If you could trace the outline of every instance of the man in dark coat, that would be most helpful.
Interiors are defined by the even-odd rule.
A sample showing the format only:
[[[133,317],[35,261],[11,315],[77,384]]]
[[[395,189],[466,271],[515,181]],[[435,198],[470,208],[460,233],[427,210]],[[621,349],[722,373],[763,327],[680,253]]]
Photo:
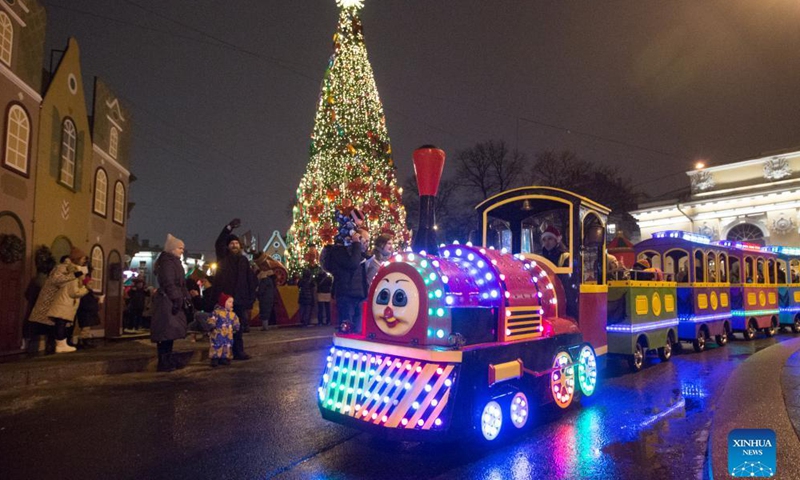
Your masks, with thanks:
[[[241,328],[234,335],[233,352],[234,360],[245,360],[251,358],[244,352],[243,333],[249,330],[249,314],[254,302],[257,285],[257,278],[250,266],[249,261],[242,251],[239,238],[231,232],[241,224],[238,218],[228,223],[222,230],[215,243],[218,268],[213,283],[214,292],[217,297],[222,293],[234,297],[234,313],[240,318]]]
[[[368,233],[362,230],[350,236],[351,245],[338,244],[326,246],[323,253],[323,264],[334,277],[333,289],[336,300],[337,313],[342,331],[352,331],[357,333],[361,331],[362,305],[367,296],[367,278],[364,253],[369,242]]]

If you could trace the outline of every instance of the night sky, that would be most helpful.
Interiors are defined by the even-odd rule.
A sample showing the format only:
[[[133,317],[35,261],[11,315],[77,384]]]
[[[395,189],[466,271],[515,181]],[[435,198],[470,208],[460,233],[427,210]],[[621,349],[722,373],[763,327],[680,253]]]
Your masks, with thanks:
[[[412,173],[412,149],[431,142],[451,154],[482,141],[499,138],[529,155],[545,149],[568,149],[589,160],[618,167],[647,193],[655,196],[689,183],[684,173],[700,158],[712,166],[800,145],[800,3],[796,0],[632,0],[582,1],[366,0],[362,16],[368,51],[386,113],[387,125],[401,182]],[[63,49],[70,35],[80,43],[85,88],[90,95],[93,76],[101,76],[132,110],[134,134],[130,168],[138,179],[131,187],[131,200],[136,203],[127,230],[162,245],[168,231],[185,240],[189,251],[213,254],[213,242],[220,229],[234,216],[244,220],[239,233],[252,229],[265,242],[273,230],[286,231],[291,221],[288,207],[309,159],[308,148],[320,86],[339,15],[334,0],[169,0],[43,0],[48,10],[48,49]]]

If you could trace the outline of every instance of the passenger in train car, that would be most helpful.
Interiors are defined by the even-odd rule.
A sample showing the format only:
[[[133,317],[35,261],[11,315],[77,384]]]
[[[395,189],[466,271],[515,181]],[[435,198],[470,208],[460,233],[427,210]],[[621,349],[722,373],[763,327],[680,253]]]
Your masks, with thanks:
[[[684,265],[679,268],[679,270],[675,276],[675,281],[679,283],[684,283],[688,281],[688,271],[685,265]]]
[[[788,283],[787,282],[787,277],[785,267],[784,265],[780,265],[778,269],[777,276],[777,283],[782,284]]]
[[[737,262],[733,262],[731,263],[730,274],[730,283],[736,284],[740,283],[740,270],[738,260]]]
[[[792,283],[796,283],[800,282],[800,273],[795,269],[791,269],[791,279]]]
[[[624,280],[626,275],[626,270],[624,266],[614,255],[608,254],[607,257],[607,262],[606,273],[607,281],[618,280]]]
[[[551,262],[557,267],[564,267],[568,265],[569,259],[569,252],[562,242],[562,236],[559,230],[551,225],[541,234],[542,250],[541,255]]]
[[[635,280],[650,281],[655,279],[655,272],[652,272],[650,262],[646,259],[639,259],[634,265],[632,269],[632,279]]]

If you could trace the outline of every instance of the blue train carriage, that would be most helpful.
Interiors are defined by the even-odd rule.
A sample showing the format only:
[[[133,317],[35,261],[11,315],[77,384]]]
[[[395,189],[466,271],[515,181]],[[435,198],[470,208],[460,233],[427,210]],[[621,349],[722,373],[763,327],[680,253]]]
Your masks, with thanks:
[[[691,343],[696,353],[704,350],[708,341],[715,341],[718,346],[726,345],[732,333],[729,269],[729,249],[716,243],[706,236],[682,231],[666,231],[654,233],[651,238],[636,245],[637,258],[646,258],[656,267],[663,270],[666,276],[676,281],[678,325],[678,341]]]
[[[765,250],[778,254],[777,262],[778,266],[777,279],[779,310],[779,326],[780,330],[788,329],[795,333],[800,333],[800,248],[777,246],[767,246]]]
[[[729,248],[729,269],[732,322],[732,332],[741,332],[745,340],[752,340],[758,331],[762,331],[766,336],[773,336],[777,331],[779,322],[778,318],[779,312],[777,278],[777,255],[759,245],[725,240],[718,243]]]

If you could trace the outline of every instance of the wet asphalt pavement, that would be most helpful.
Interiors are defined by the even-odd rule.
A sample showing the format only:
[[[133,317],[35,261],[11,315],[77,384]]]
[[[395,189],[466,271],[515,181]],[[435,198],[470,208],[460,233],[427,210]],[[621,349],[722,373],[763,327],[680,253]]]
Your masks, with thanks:
[[[760,338],[753,342],[734,341],[720,349],[710,343],[708,352],[695,354],[688,345],[667,364],[652,358],[647,369],[632,375],[622,361],[610,363],[597,394],[564,412],[540,411],[532,413],[533,426],[523,436],[491,448],[457,444],[433,445],[386,442],[321,419],[314,401],[327,350],[260,358],[212,370],[202,363],[171,374],[148,373],[86,378],[57,384],[0,392],[0,475],[4,480],[54,478],[107,479],[213,478],[250,479],[281,478],[358,478],[527,479],[531,478],[598,479],[707,479],[707,444],[716,399],[733,369],[755,352],[794,336],[781,334],[774,338]]]

